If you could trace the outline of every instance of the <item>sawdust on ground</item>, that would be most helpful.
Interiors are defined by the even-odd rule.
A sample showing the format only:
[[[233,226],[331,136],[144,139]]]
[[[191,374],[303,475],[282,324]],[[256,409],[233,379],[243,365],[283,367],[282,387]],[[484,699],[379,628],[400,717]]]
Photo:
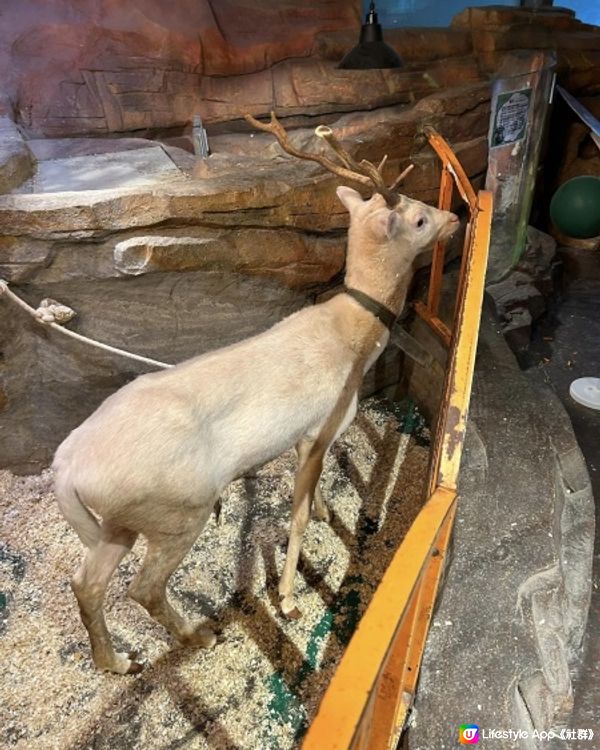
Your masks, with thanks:
[[[138,749],[285,750],[298,746],[348,640],[394,552],[422,504],[429,451],[423,442],[403,432],[401,423],[382,401],[370,400],[362,405],[358,417],[328,455],[321,488],[333,514],[331,526],[313,519],[307,528],[296,584],[297,600],[304,616],[298,621],[283,621],[277,609],[277,578],[284,561],[295,465],[295,455],[288,453],[226,489],[219,523],[212,517],[189,555],[170,581],[170,597],[193,618],[205,618],[222,631],[222,641],[212,651],[179,648],[167,632],[125,595],[143,554],[144,541],[139,541],[114,576],[106,600],[107,622],[118,650],[137,651],[147,667],[138,676],[119,676],[96,671],[91,661],[87,637],[68,583],[82,556],[82,545],[59,513],[53,497],[51,471],[24,478],[0,471],[0,746],[21,750]]]

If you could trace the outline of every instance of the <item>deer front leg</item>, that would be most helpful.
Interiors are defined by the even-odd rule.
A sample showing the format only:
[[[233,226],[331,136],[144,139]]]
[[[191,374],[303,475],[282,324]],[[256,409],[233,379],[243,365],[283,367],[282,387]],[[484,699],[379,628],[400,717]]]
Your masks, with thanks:
[[[336,406],[329,418],[319,432],[319,437],[315,440],[304,439],[298,443],[297,450],[299,461],[295,485],[291,527],[286,560],[279,586],[280,604],[283,615],[289,618],[296,619],[302,615],[295,603],[293,595],[293,584],[298,562],[302,538],[308,522],[312,503],[319,503],[329,514],[317,489],[323,466],[324,455],[331,444],[347,427],[354,418],[357,408],[357,388],[350,383],[344,389]]]
[[[323,465],[323,459],[326,449],[311,441],[301,441],[297,447],[299,459],[298,471],[296,476],[290,533],[285,564],[279,585],[280,607],[284,616],[291,619],[298,619],[302,614],[296,605],[293,595],[293,585],[299,557],[303,535],[309,520],[311,507]]]
[[[331,519],[331,514],[323,497],[320,485],[320,474],[317,479],[311,504],[312,512],[312,516],[318,520],[329,523]],[[298,459],[298,472],[306,461],[313,445],[313,441],[306,439],[299,441],[296,447],[296,451]]]
[[[318,480],[314,494],[314,502],[312,507],[313,513],[313,517],[321,521],[328,523],[331,521],[331,513],[323,497],[321,488]]]

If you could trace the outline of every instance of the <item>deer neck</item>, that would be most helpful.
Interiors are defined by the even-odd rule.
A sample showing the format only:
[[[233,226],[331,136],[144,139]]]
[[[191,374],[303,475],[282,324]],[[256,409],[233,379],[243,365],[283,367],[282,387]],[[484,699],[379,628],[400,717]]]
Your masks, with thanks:
[[[348,288],[357,290],[393,312],[395,316],[399,315],[404,305],[412,273],[412,259],[408,260],[402,259],[392,268],[383,260],[386,256],[382,253],[377,253],[369,258],[370,263],[350,263],[350,257],[344,285]]]
[[[397,317],[403,308],[412,272],[412,258],[406,259],[407,254],[398,253],[398,248],[393,248],[397,255],[394,269],[390,271],[388,248],[370,248],[368,253],[353,254],[349,251],[345,284],[347,290],[356,290],[390,311],[393,319]],[[344,319],[345,335],[362,363],[362,369],[365,373],[387,345],[391,328],[377,313],[372,306],[350,294],[344,294],[338,296],[345,310],[352,310],[351,316]]]

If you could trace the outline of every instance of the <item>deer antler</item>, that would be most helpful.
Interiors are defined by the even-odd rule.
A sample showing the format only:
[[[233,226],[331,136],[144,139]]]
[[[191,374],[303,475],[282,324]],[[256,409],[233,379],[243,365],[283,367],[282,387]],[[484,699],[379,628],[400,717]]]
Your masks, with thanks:
[[[406,177],[412,170],[414,168],[414,164],[409,164],[401,173],[392,184],[390,187],[390,190],[395,190],[403,181]]]
[[[342,162],[343,166],[320,154],[315,154],[299,150],[291,144],[287,132],[272,111],[269,123],[260,122],[249,114],[245,114],[246,121],[258,129],[270,133],[275,136],[284,151],[298,158],[316,162],[329,171],[337,175],[346,181],[351,181],[373,189],[384,197],[390,207],[396,206],[399,201],[399,195],[394,191],[400,183],[412,169],[414,165],[409,165],[395,181],[392,187],[388,188],[384,182],[382,172],[387,158],[386,154],[377,167],[364,159],[358,162],[348,153],[335,137],[331,128],[321,125],[315,129],[315,134],[326,141]]]

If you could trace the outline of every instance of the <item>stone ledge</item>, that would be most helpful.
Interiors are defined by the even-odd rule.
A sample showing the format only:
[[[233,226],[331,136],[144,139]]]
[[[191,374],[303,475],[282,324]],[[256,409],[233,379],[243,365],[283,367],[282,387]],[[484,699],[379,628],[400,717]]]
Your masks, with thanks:
[[[133,228],[168,223],[174,226],[188,224],[229,227],[273,227],[301,229],[313,232],[328,232],[346,228],[348,216],[337,200],[333,188],[337,181],[334,177],[297,163],[290,158],[280,163],[256,164],[261,180],[256,183],[256,173],[231,173],[223,177],[149,189],[122,189],[7,196],[0,199],[0,222],[12,236],[27,236],[43,239],[80,239]],[[405,182],[403,189],[405,193],[425,201],[435,201],[438,192],[440,168],[438,157],[432,152],[414,156],[413,161],[417,167]],[[464,143],[454,144],[454,150],[470,177],[485,171],[487,151],[486,136]],[[400,163],[391,160],[388,169],[400,173]]]
[[[249,275],[273,278],[292,288],[303,288],[327,282],[344,267],[346,237],[316,237],[288,230],[248,229],[243,231],[219,232],[210,236],[194,237],[136,236],[117,243],[114,248],[114,268],[119,274],[135,276],[162,271],[186,271],[197,270],[244,273]]]
[[[348,219],[332,190],[335,180],[316,165],[300,162],[284,154],[274,140],[259,133],[255,137],[239,134],[237,153],[216,153],[198,167],[197,179],[170,184],[163,181],[146,188],[83,191],[79,192],[0,196],[0,224],[9,235],[51,239],[99,237],[107,233],[168,222],[172,225],[248,226],[293,228],[316,232],[334,231],[345,227]],[[386,151],[389,157],[385,178],[392,180],[410,160],[417,165],[403,185],[404,192],[426,201],[436,200],[440,174],[438,159],[418,131],[425,124],[433,124],[450,141],[470,178],[482,174],[487,164],[486,136],[489,113],[489,84],[476,83],[430,95],[411,108],[395,107],[341,116],[334,124],[335,132],[357,157],[378,162]],[[290,137],[297,146],[315,148],[314,130],[294,130]],[[243,153],[244,141],[248,143],[247,154]]]
[[[270,69],[248,76],[206,77],[201,80],[198,106],[204,120],[208,124],[240,119],[248,112],[256,116],[263,116],[275,109],[280,116],[331,114],[359,109],[368,110],[400,103],[412,103],[442,88],[462,85],[483,80],[474,56],[464,56],[432,61],[421,70],[401,69],[341,70],[331,61],[314,58],[282,62]]]

